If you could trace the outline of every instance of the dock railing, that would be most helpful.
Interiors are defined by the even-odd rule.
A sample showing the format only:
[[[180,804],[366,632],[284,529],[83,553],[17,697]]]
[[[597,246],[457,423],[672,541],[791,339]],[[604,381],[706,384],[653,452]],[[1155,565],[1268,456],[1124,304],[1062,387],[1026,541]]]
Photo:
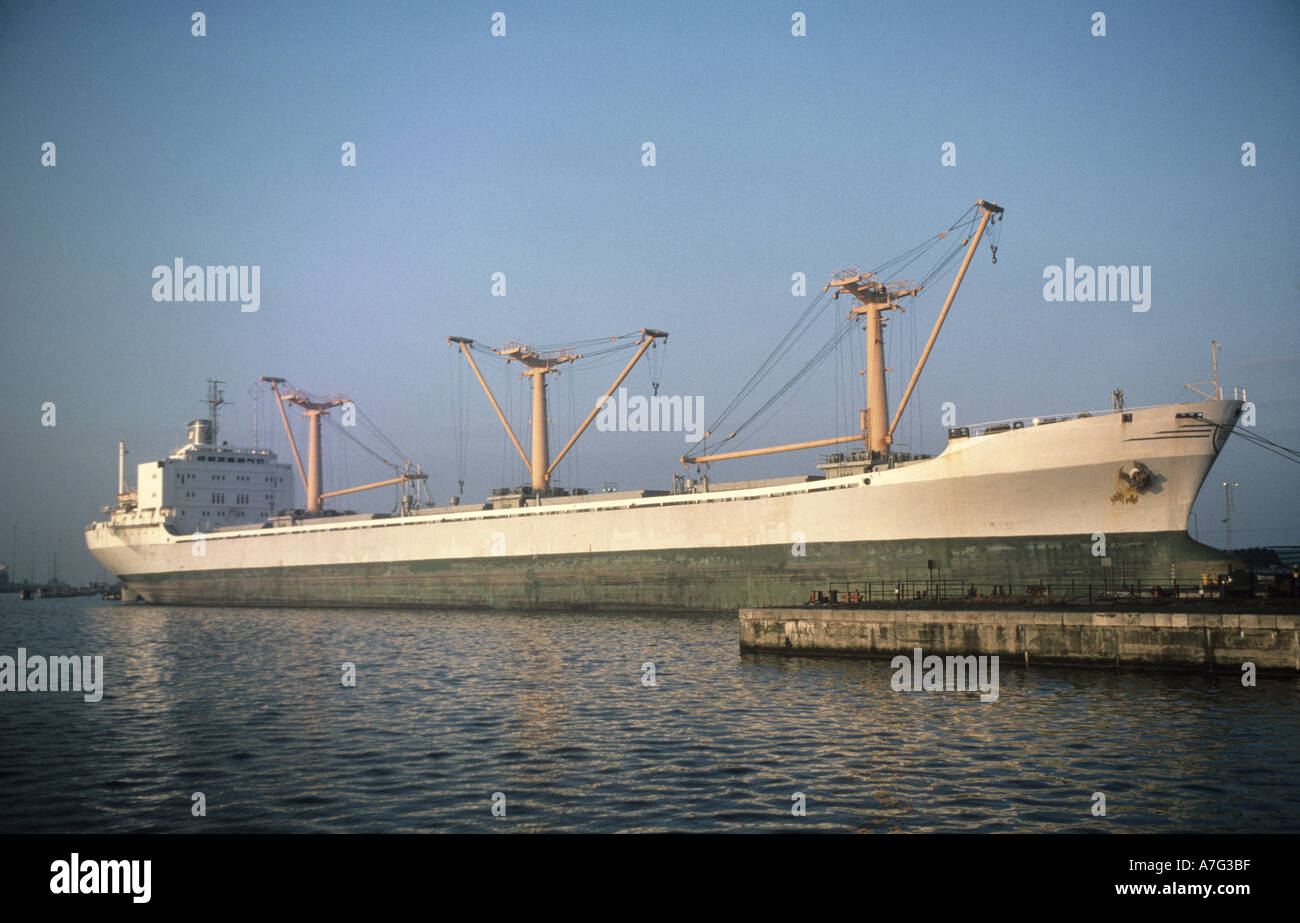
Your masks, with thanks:
[[[895,605],[900,607],[937,604],[994,605],[1090,604],[1122,600],[1222,599],[1232,594],[1231,584],[1215,580],[1206,583],[1161,585],[1138,582],[1103,581],[1080,579],[1048,580],[1026,583],[1024,579],[919,577],[894,580],[838,581],[826,584],[824,589],[811,589],[804,605]]]

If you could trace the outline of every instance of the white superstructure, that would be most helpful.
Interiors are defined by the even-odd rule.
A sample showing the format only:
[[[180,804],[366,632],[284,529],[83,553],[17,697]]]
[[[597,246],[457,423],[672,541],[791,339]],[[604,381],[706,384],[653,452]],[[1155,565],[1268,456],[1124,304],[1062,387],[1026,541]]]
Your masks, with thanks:
[[[265,449],[235,447],[215,441],[212,420],[192,420],[187,427],[187,443],[165,459],[138,464],[135,491],[126,490],[120,483],[117,507],[104,507],[112,515],[108,524],[116,528],[158,526],[180,535],[239,525],[260,525],[271,515],[294,508],[294,486],[291,466],[278,462],[275,453]]]

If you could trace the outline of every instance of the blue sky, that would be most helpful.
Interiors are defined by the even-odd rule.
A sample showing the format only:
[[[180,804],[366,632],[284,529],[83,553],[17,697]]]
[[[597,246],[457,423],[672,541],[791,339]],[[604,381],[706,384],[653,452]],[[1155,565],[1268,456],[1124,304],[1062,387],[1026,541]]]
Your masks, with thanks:
[[[1135,406],[1176,401],[1209,373],[1209,340],[1221,341],[1223,382],[1247,387],[1258,406],[1258,432],[1285,445],[1300,446],[1300,287],[1294,239],[1300,16],[1296,3],[807,3],[505,4],[168,4],[8,4],[0,8],[0,181],[6,217],[0,232],[2,318],[0,560],[18,535],[18,574],[45,576],[56,547],[66,579],[100,577],[80,534],[115,491],[117,439],[126,439],[135,463],[174,450],[211,377],[227,381],[224,438],[250,441],[255,377],[276,374],[314,393],[347,392],[404,451],[423,462],[441,502],[464,476],[467,500],[524,477],[481,394],[469,392],[469,465],[462,476],[452,446],[450,384],[461,372],[445,335],[554,344],[656,326],[672,334],[662,355],[661,393],[704,396],[707,419],[726,404],[808,303],[791,295],[791,273],[805,272],[812,292],[843,266],[878,264],[946,227],[981,196],[1006,206],[996,267],[982,246],[927,368],[905,436],[927,452],[941,450],[940,404],[955,402],[960,423],[1109,406],[1114,386]],[[1199,537],[1223,542],[1221,479],[1238,480],[1233,544],[1300,544],[1297,467],[1239,442],[1224,451],[1196,508]],[[667,487],[686,447],[680,434],[592,433],[558,472],[567,484]],[[236,303],[155,303],[151,270],[180,256],[189,263],[261,266],[261,309],[245,314]],[[1065,262],[1152,266],[1152,309],[1134,314],[1126,304],[1045,302],[1042,269]],[[852,350],[827,363],[761,435],[774,441],[819,438],[847,425]],[[553,445],[562,441],[618,368],[576,366],[552,386]],[[894,399],[943,299],[938,290],[889,325]],[[715,479],[811,471],[813,452],[715,466]],[[326,456],[329,487],[384,473],[338,451]],[[521,409],[524,391],[513,373],[491,371],[493,388]],[[262,443],[284,450],[283,438],[262,401]],[[383,490],[349,506],[387,510],[393,497]],[[194,7],[206,13],[206,37],[190,35]],[[648,366],[628,377],[632,390],[649,391]],[[791,36],[793,10],[807,14],[807,36]],[[340,165],[342,142],[357,144],[357,166]],[[56,403],[57,426],[39,425],[44,401]],[[57,143],[57,166],[41,166],[43,142]],[[492,273],[506,273],[507,296],[490,295]],[[1091,14],[1106,12],[1106,36],[1091,36]],[[957,166],[940,166],[941,144],[956,145]],[[489,34],[496,10],[506,13],[506,36]],[[1245,141],[1256,144],[1257,166],[1240,163]],[[656,144],[656,166],[641,165],[644,141]]]

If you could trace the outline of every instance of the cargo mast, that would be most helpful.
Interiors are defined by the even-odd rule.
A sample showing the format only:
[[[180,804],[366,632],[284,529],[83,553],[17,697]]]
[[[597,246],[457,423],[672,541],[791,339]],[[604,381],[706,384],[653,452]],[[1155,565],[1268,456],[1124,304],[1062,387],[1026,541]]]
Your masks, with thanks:
[[[536,491],[545,487],[549,484],[550,464],[547,421],[546,376],[557,372],[561,364],[570,363],[581,357],[579,353],[565,348],[540,354],[530,347],[516,343],[498,352],[508,361],[517,361],[527,369],[522,375],[530,377],[532,398],[531,451],[531,485]]]
[[[863,423],[863,439],[874,456],[887,453],[892,439],[887,425],[888,407],[886,386],[883,331],[885,322],[883,312],[891,310],[904,311],[898,303],[899,298],[917,295],[922,289],[910,282],[879,282],[874,279],[874,273],[863,274],[856,268],[836,272],[826,288],[836,287],[835,300],[842,293],[850,293],[860,303],[849,311],[849,316],[865,317],[866,347],[866,406]]]
[[[286,382],[283,378],[264,376],[259,380],[271,384],[299,474],[306,492],[306,510],[311,513],[323,513],[323,499],[404,482],[427,479],[427,474],[405,472],[387,480],[329,492],[322,492],[323,480],[321,438],[321,417],[334,407],[350,403],[346,395],[338,395],[322,400],[313,399],[300,389],[295,388],[284,394],[279,393],[278,385]],[[308,465],[305,471],[284,407],[284,403],[291,403],[303,408],[303,414],[309,421]]]
[[[641,329],[638,350],[601,399],[552,461],[549,456],[545,376],[558,371],[559,366],[582,358],[582,354],[570,349],[561,349],[539,353],[531,347],[512,342],[500,349],[491,351],[507,360],[519,362],[527,368],[523,375],[530,377],[532,390],[531,459],[525,452],[479,369],[471,351],[475,346],[474,340],[448,335],[447,342],[454,343],[467,360],[507,433],[530,473],[530,484],[535,493],[548,491],[552,472],[596,416],[605,400],[609,398],[646,351],[658,339],[666,339],[668,334],[659,330]]]
[[[899,299],[918,295],[924,286],[910,282],[880,282],[874,272],[862,273],[857,267],[836,272],[823,291],[835,288],[834,299],[844,292],[851,295],[859,302],[848,315],[865,317],[866,347],[866,410],[862,412],[861,432],[854,435],[828,438],[763,448],[681,457],[682,464],[705,464],[717,461],[863,441],[874,459],[888,455],[893,441],[892,436],[918,380],[989,221],[1004,211],[1002,207],[982,199],[975,204],[980,211],[979,226],[962,245],[969,246],[932,331],[891,421],[889,415],[886,387],[883,343],[884,311],[904,309],[898,304]]]

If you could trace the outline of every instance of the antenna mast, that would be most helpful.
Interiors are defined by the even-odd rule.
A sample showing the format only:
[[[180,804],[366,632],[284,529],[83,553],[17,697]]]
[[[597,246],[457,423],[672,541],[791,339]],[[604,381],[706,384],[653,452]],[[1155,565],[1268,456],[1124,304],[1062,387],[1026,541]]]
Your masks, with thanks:
[[[209,416],[212,426],[212,444],[218,444],[218,413],[217,408],[224,403],[224,393],[218,388],[224,381],[208,379],[209,386],[208,395],[205,401],[209,406]]]
[[[257,449],[259,432],[258,427],[259,419],[258,421],[259,389],[256,382],[249,387],[249,394],[252,399],[253,419],[252,448]]]

